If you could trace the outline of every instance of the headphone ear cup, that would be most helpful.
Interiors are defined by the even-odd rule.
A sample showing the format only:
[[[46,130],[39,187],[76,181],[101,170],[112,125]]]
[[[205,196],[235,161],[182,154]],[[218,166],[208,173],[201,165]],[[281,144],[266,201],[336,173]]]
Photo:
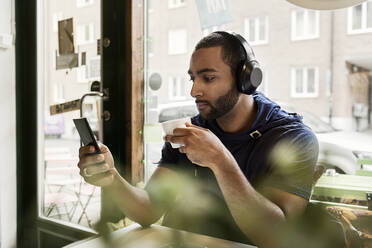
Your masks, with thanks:
[[[245,94],[252,94],[250,93],[252,86],[250,79],[250,74],[248,66],[243,62],[241,66],[240,65],[240,70],[238,74],[239,80],[239,91]]]

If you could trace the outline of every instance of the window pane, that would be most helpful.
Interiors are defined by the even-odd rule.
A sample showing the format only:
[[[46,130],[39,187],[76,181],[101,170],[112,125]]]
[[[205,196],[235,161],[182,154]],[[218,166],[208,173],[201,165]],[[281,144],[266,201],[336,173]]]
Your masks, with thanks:
[[[255,19],[249,19],[249,41],[254,42],[256,40],[255,37]]]
[[[296,36],[299,37],[303,36],[304,34],[305,23],[304,20],[304,12],[302,11],[297,11],[296,14]]]
[[[266,40],[266,18],[264,17],[260,17],[259,20],[259,40],[262,41]]]
[[[361,29],[362,27],[362,5],[359,5],[352,8],[352,29],[354,30]]]
[[[372,2],[368,2],[366,3],[367,5],[367,28],[372,28]]]
[[[97,53],[97,42],[89,43],[100,38],[100,29],[94,32],[94,24],[99,27],[100,15],[95,14],[100,12],[100,1],[81,0],[77,1],[63,1],[39,0],[43,7],[41,15],[44,19],[39,31],[43,44],[40,45],[42,56],[38,56],[41,67],[37,69],[43,71],[40,82],[43,92],[42,104],[43,118],[40,129],[43,134],[38,148],[44,152],[43,160],[38,169],[43,177],[38,186],[43,194],[39,205],[41,216],[53,220],[63,221],[67,224],[71,223],[93,228],[95,223],[99,220],[101,208],[100,189],[86,183],[79,174],[79,170],[77,166],[80,143],[80,139],[72,120],[80,117],[79,110],[61,113],[57,113],[51,110],[51,106],[80,99],[86,93],[90,91],[89,81],[93,79],[100,80],[100,57]],[[100,99],[93,97],[86,97],[83,106],[83,114],[89,121],[95,135],[101,138],[100,111]],[[52,25],[43,25],[48,22]]]
[[[296,89],[296,93],[303,93],[304,89],[303,91],[303,70],[301,69],[296,69],[295,74],[296,74],[295,78],[296,82],[295,81]]]
[[[319,25],[322,25],[329,31],[330,19],[326,17],[321,24],[318,18],[322,15],[329,16],[330,12],[319,12],[295,7],[287,1],[255,1],[237,0],[230,1],[210,0],[187,1],[187,7],[174,10],[168,10],[167,0],[153,0],[154,13],[148,15],[145,21],[147,35],[155,38],[154,48],[157,52],[147,60],[145,80],[148,80],[153,73],[159,73],[164,80],[159,90],[153,90],[146,81],[145,93],[153,100],[151,105],[147,100],[146,111],[144,142],[146,146],[145,161],[145,170],[147,179],[161,157],[162,141],[161,129],[158,122],[177,118],[185,113],[189,115],[197,114],[194,99],[189,96],[193,82],[187,82],[185,91],[180,84],[178,94],[183,97],[171,98],[169,76],[181,76],[187,72],[194,47],[203,36],[212,31],[214,26],[241,34],[254,45],[256,41],[267,40],[268,30],[274,39],[265,46],[252,46],[258,61],[270,68],[270,78],[278,83],[270,84],[270,97],[280,103],[287,103],[295,109],[291,112],[303,113],[310,112],[313,118],[306,114],[305,121],[315,131],[322,145],[321,133],[328,133],[333,136],[333,127],[321,120],[327,120],[338,129],[354,131],[359,124],[362,129],[372,128],[367,117],[358,122],[352,112],[355,97],[362,97],[367,106],[371,100],[367,90],[359,90],[359,86],[368,85],[368,81],[359,82],[361,78],[369,76],[367,72],[350,72],[344,67],[348,62],[370,67],[368,56],[372,53],[372,48],[368,45],[372,39],[372,31],[361,35],[345,35],[345,24],[336,22],[338,28],[333,29],[333,34],[329,33],[319,39],[325,41],[332,35],[339,38],[332,48],[329,42],[319,42],[319,40],[291,41],[291,34],[296,40],[306,39],[319,34]],[[182,29],[187,32],[188,49],[184,53],[174,56],[168,53],[168,31]],[[345,154],[348,158],[354,158],[350,163],[328,161],[341,171],[340,164],[352,170],[342,169],[346,174],[356,174],[356,169],[361,167],[355,164],[355,155],[351,152],[361,145],[361,150],[372,151],[372,145],[364,146],[356,142]],[[213,22],[208,17],[219,9],[217,3],[231,4],[232,20],[225,20],[221,14]],[[362,25],[361,6],[350,8],[350,26],[355,29],[366,28]],[[323,158],[330,158],[340,150],[336,147],[346,139],[340,137],[335,143],[332,155],[320,145],[320,161],[325,162]],[[328,60],[332,50],[338,57],[332,68],[334,74],[333,81],[329,73],[329,63],[322,63]],[[352,97],[350,88],[353,83],[350,78],[356,77],[357,92],[362,93]],[[345,20],[345,10],[334,11],[335,20]],[[264,81],[259,89],[264,91],[269,82],[264,73]],[[268,27],[263,24],[266,17],[276,22]],[[371,1],[365,1],[366,9],[370,17]],[[210,3],[204,9],[197,4],[201,2]],[[370,19],[363,19],[363,24],[371,25]],[[332,88],[328,95],[321,91]],[[170,114],[165,116],[165,109],[170,110]],[[209,20],[203,23],[204,18]]]
[[[314,11],[308,11],[308,31],[307,29],[308,33],[307,34],[311,36],[317,35],[316,34],[316,12]]]
[[[315,70],[313,69],[308,69],[307,72],[307,93],[315,93]]]

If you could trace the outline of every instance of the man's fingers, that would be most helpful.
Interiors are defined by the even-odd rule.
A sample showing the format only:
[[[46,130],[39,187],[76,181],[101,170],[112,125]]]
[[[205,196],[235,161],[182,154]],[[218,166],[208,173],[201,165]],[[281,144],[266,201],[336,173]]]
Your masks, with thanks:
[[[101,164],[89,165],[85,165],[81,167],[81,172],[80,174],[84,177],[90,177],[94,175],[100,174],[109,170],[110,170],[109,166],[107,163],[103,163]]]
[[[168,135],[164,137],[164,140],[171,143],[178,144],[182,144],[182,145],[186,144],[186,138],[188,137],[184,136],[180,136]]]
[[[113,174],[110,170],[103,173],[98,174],[90,176],[91,177],[87,177],[85,176],[84,178],[87,183],[100,186],[105,186],[103,185],[107,184],[111,181],[112,181]]]
[[[190,128],[191,127],[196,128],[202,130],[208,130],[208,129],[198,126],[192,124],[188,122],[185,123],[186,127]]]
[[[86,146],[80,147],[79,152],[79,158],[81,158],[87,155],[95,152],[95,150],[94,146],[90,145]]]
[[[80,158],[79,165],[80,168],[82,165],[97,164],[104,162],[105,158],[103,154],[99,154],[91,155],[87,154],[86,156]]]

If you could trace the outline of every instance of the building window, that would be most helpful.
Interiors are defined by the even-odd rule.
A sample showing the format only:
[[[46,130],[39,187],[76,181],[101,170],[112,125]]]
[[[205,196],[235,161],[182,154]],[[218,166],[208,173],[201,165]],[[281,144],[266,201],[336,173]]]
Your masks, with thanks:
[[[94,0],[76,0],[76,5],[78,8],[82,7],[86,7],[86,6],[94,4]]]
[[[92,23],[88,24],[80,25],[77,26],[77,45],[81,45],[95,43],[94,36],[94,24]]]
[[[372,1],[370,0],[359,5],[352,7],[348,9],[348,34],[359,33],[372,32]]]
[[[89,81],[88,77],[88,73],[87,66],[83,65],[77,68],[77,82],[80,83],[87,83]]]
[[[180,76],[170,76],[169,79],[169,85],[168,83],[169,89],[169,96],[170,100],[185,100],[186,98],[186,91],[185,78],[184,78]]]
[[[302,40],[318,38],[319,36],[319,13],[318,11],[308,10],[297,10],[292,12],[292,40]]]
[[[318,89],[319,81],[318,72],[318,68],[314,67],[306,67],[302,68],[292,68],[292,88],[291,92],[292,97],[317,97],[318,95]]]
[[[258,17],[254,18],[246,18],[244,21],[244,27],[245,37],[250,44],[252,45],[267,44],[268,42],[268,17]]]
[[[168,0],[168,7],[169,9],[182,7],[186,5],[186,0]]]
[[[94,80],[100,80],[101,74],[101,58],[99,57],[94,57],[89,60],[88,69],[88,75],[89,79],[93,81]]]
[[[53,93],[54,103],[61,103],[65,102],[64,93],[64,85],[60,82],[53,84]]]
[[[181,54],[185,54],[187,51],[187,31],[182,29],[183,30],[170,30],[168,34],[168,54],[172,55]]]
[[[79,62],[80,64],[78,68],[77,66],[77,82],[80,83],[86,83],[89,81],[88,74],[88,69],[86,63],[86,57],[87,53],[86,52],[83,52],[79,53]]]

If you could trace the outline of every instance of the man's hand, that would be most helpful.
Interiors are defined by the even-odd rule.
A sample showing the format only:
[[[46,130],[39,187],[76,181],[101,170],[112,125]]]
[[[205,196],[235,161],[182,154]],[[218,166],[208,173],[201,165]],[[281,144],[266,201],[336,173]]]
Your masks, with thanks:
[[[179,149],[180,153],[185,153],[188,158],[192,163],[197,164],[201,166],[208,167],[212,169],[215,165],[220,164],[222,160],[228,158],[232,155],[230,153],[222,143],[210,130],[187,123],[186,124],[186,128],[177,128],[173,130],[173,135],[168,135],[164,137],[165,141],[173,143],[182,145]]]
[[[79,161],[78,166],[80,169],[80,176],[84,177],[85,181],[93,185],[98,186],[107,186],[111,185],[114,179],[114,176],[117,172],[114,166],[114,163],[112,155],[108,148],[104,144],[99,144],[100,149],[102,154],[94,154],[94,146],[85,146],[80,148],[79,153]]]

